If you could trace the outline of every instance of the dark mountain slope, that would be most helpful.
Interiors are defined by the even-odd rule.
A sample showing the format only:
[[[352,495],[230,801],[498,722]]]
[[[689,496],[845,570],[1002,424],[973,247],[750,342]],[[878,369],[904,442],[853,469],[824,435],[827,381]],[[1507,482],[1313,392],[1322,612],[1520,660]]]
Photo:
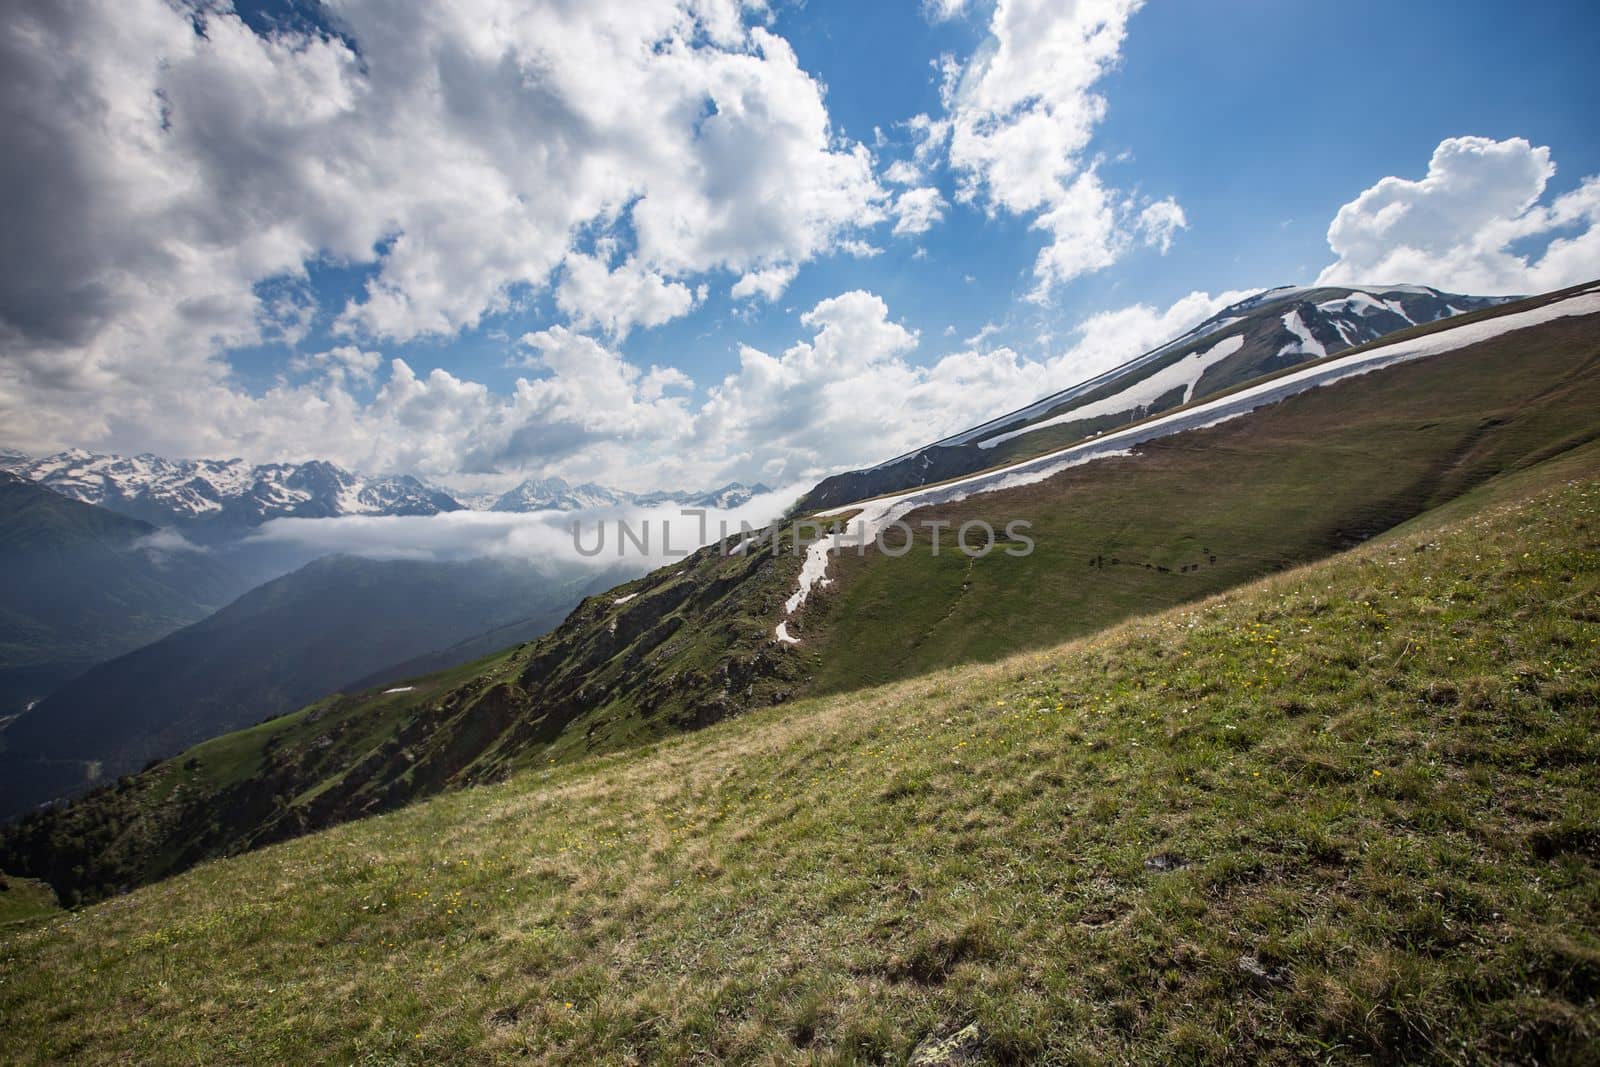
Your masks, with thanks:
[[[434,662],[444,666],[473,658],[471,647],[453,655],[444,650],[494,627],[514,625],[519,633],[532,637],[556,625],[591,579],[554,578],[525,565],[485,561],[442,563],[332,556],[259,587],[204,620],[85,673],[12,723],[5,733],[8,760],[79,766],[75,780],[115,777],[202,740],[281,714],[418,655],[438,654]],[[0,786],[1,811],[10,815],[58,794],[10,782]]]
[[[86,668],[156,639],[202,617],[239,592],[239,577],[231,567],[206,553],[161,549],[154,526],[71,500],[27,480],[0,471],[0,557],[5,560],[4,582],[0,584],[0,717],[15,714]]]

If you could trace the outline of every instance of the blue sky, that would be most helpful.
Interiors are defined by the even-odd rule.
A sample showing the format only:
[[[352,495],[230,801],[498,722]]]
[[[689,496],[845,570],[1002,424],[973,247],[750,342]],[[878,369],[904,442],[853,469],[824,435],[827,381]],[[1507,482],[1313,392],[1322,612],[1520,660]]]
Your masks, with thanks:
[[[357,467],[405,469],[467,486],[550,472],[644,485],[736,477],[799,480],[882,456],[1098,370],[1211,312],[1229,292],[1350,275],[1474,291],[1523,291],[1600,273],[1590,232],[1600,207],[1592,60],[1600,13],[1589,3],[1353,3],[1086,1],[867,5],[825,0],[740,10],[731,0],[609,1],[591,16],[527,5],[465,4],[442,30],[410,3],[256,3],[200,17],[201,35],[141,0],[35,26],[13,12],[9,40],[51,33],[90,70],[78,80],[142,135],[74,128],[82,100],[50,99],[54,58],[29,56],[9,73],[32,126],[51,131],[9,208],[22,235],[4,247],[8,275],[35,268],[0,297],[10,334],[0,367],[0,413],[24,412],[14,444],[303,458],[311,451]],[[106,310],[34,323],[42,248],[46,279]],[[935,220],[897,230],[896,198],[911,189],[939,202]],[[770,299],[732,291],[766,266],[780,267],[788,282]],[[76,219],[39,217],[67,189],[90,205]],[[653,56],[640,62],[613,30],[638,21]],[[1030,116],[1046,136],[987,139]],[[1398,198],[1411,222],[1393,230],[1376,213]],[[652,85],[646,96],[605,100],[608,85]],[[1330,224],[1347,204],[1341,249],[1330,249]],[[728,120],[728,149],[699,133]],[[587,265],[593,285],[567,284]]]
[[[1434,146],[1450,136],[1522,137],[1553,149],[1560,168],[1549,189],[1561,193],[1600,169],[1594,114],[1600,113],[1600,78],[1594,73],[1592,44],[1600,38],[1600,6],[1579,2],[1534,4],[1512,20],[1501,3],[1353,2],[1338,6],[1247,0],[1214,5],[1169,2],[1148,4],[1132,20],[1121,64],[1100,86],[1110,106],[1094,146],[1127,183],[1177,197],[1191,225],[1165,256],[1149,251],[1074,282],[1045,310],[1022,304],[1041,237],[1019,218],[985,218],[982,211],[960,208],[920,241],[884,241],[882,254],[865,260],[843,255],[805,268],[778,305],[735,319],[728,300],[713,301],[703,312],[630,337],[623,349],[638,362],[670,362],[699,379],[729,370],[740,344],[779,350],[800,335],[797,313],[838,292],[863,287],[882,295],[901,320],[922,330],[926,360],[956,345],[942,333],[950,325],[963,340],[991,322],[1010,325],[995,339],[1031,347],[1042,330],[1062,331],[1097,311],[1141,301],[1164,306],[1195,289],[1226,290],[1309,282],[1330,259],[1326,230],[1336,209],[1384,174],[1419,177]],[[871,144],[878,129],[887,137],[886,154],[906,151],[905,119],[940,106],[934,61],[943,53],[969,54],[986,36],[980,7],[969,17],[932,23],[915,3],[864,5],[846,0],[812,0],[777,7],[774,28],[793,44],[802,66],[826,84],[829,113],[841,134]],[[508,386],[518,372],[504,366],[504,345],[486,336],[430,340],[394,349],[420,368],[437,365]],[[512,337],[556,319],[549,302],[535,299],[530,312],[494,324]],[[354,288],[330,271],[324,301],[334,307]],[[274,374],[284,351],[275,345],[252,370]]]

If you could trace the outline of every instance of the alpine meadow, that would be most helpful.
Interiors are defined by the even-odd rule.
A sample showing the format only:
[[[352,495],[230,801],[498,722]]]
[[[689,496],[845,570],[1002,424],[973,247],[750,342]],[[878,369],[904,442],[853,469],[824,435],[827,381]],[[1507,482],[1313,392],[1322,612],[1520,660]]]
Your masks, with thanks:
[[[1582,1065],[1600,1063],[1600,143],[1593,124],[1600,11],[1576,0],[1247,5],[1140,0],[593,0],[387,0],[23,0],[0,14],[0,562],[0,1061],[19,1064],[1297,1064]]]

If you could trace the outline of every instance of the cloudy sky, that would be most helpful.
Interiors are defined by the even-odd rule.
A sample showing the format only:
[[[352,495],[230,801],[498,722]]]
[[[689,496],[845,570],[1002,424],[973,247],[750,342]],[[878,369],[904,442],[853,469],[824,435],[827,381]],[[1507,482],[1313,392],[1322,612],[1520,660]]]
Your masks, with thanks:
[[[0,444],[39,454],[67,446],[260,460],[325,458],[368,472],[410,471],[463,490],[502,488],[526,475],[556,474],[634,489],[708,486],[736,478],[788,485],[885,457],[1069,384],[1157,344],[1254,288],[1311,281],[1418,282],[1466,293],[1536,292],[1600,276],[1600,83],[1592,69],[1600,11],[1590,0],[1351,2],[1336,5],[1286,0],[933,0],[863,5],[859,0],[253,0],[9,0],[0,13]]]

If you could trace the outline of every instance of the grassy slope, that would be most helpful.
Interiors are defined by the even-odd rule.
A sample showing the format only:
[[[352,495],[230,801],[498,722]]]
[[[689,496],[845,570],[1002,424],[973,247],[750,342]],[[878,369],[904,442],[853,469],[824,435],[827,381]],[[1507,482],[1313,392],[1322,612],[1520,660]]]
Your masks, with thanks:
[[[511,676],[515,651],[485,658],[411,683],[409,691],[336,695],[284,716],[202,743],[151,770],[106,787],[64,811],[50,825],[49,862],[38,868],[16,857],[18,867],[57,883],[68,903],[105,896],[125,887],[162,877],[208,857],[289,837],[316,825],[315,812],[337,798],[344,773],[386,753],[414,724],[429,722],[428,705],[444,691],[466,683],[496,684]],[[87,884],[70,869],[84,864],[89,855],[96,866]]]
[[[1438,505],[1494,475],[1590,439],[1600,430],[1600,320],[1590,316],[1510,334],[1489,343],[1314,390],[1217,427],[1145,444],[1133,458],[1106,460],[1065,472],[1042,484],[915,512],[907,522],[984,520],[999,531],[1012,519],[1031,520],[1035,551],[1024,561],[997,552],[977,561],[949,549],[934,558],[926,532],[905,557],[891,561],[845,553],[836,565],[837,582],[813,597],[804,620],[819,691],[844,690],[963,662],[986,660],[1094,631],[1128,616],[1203,597],[1265,573],[1321,558]]]
[[[532,773],[219,863],[29,931],[0,933],[0,1059],[438,1062],[443,1059],[877,1061],[905,1055],[922,1036],[977,1024],[997,1061],[1352,1060],[1583,1062],[1600,1038],[1600,612],[1600,446],[1590,446],[1491,484],[1434,522],[1222,596],[1042,652],[748,716],[650,748]]]
[[[211,774],[204,753],[187,753],[63,813],[49,814],[0,837],[0,865],[51,880],[64,900],[94,899],[213,857],[375,812],[460,784],[493,780],[517,769],[584,758],[810,692],[842,691],[1058,643],[1141,613],[1157,611],[1347,547],[1513,466],[1528,463],[1594,435],[1600,402],[1600,316],[1515,333],[1499,341],[1319,389],[1222,426],[1147,445],[1135,460],[1104,460],[1026,490],[989,494],[931,513],[952,520],[1030,518],[1038,548],[1025,562],[997,554],[976,563],[953,551],[933,560],[924,549],[895,562],[847,555],[833,566],[838,582],[813,596],[800,627],[808,641],[794,650],[775,648],[770,631],[795,580],[794,557],[720,558],[710,551],[587,601],[551,636],[485,668],[428,680],[403,699],[371,694],[342,699],[320,712],[279,720],[228,744],[252,747],[247,778]]]
[[[48,884],[35,880],[10,877],[0,872],[0,928],[13,924],[31,923],[60,914],[60,909],[53,891]]]

